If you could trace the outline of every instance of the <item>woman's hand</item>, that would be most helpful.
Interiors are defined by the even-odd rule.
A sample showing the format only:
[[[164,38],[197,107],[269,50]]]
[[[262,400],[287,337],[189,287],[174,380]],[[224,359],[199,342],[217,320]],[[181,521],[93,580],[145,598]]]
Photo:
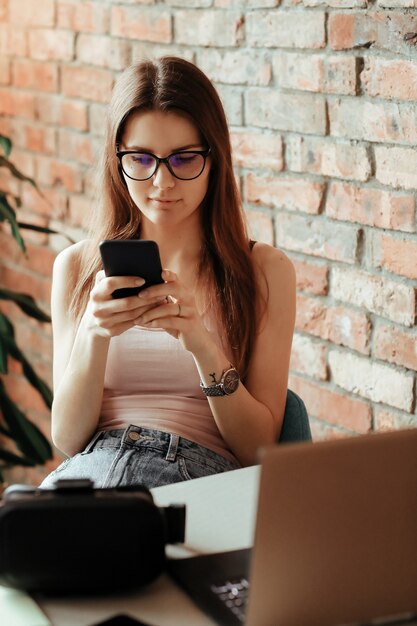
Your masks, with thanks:
[[[197,309],[194,293],[183,285],[174,272],[167,270],[163,270],[162,275],[165,283],[147,288],[141,291],[138,299],[149,306],[142,311],[135,321],[138,325],[151,328],[161,328],[179,340],[185,349],[195,354],[203,347],[209,337],[208,332]]]
[[[146,283],[142,277],[133,277],[129,276],[123,277],[118,276],[106,277],[102,269],[96,275],[95,284],[91,292],[85,315],[87,316],[89,325],[100,335],[106,337],[113,337],[121,334],[136,324],[136,320],[148,311],[156,307],[162,302],[166,304],[165,297],[156,298],[149,302],[134,295],[116,299],[111,296],[115,289],[140,287]]]

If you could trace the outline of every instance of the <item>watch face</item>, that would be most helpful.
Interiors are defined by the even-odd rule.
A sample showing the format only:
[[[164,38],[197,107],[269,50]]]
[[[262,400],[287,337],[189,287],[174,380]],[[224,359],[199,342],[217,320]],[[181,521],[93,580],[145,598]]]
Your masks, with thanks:
[[[223,380],[223,388],[226,395],[229,395],[236,391],[239,385],[240,381],[238,372],[234,369],[229,369],[225,374]]]

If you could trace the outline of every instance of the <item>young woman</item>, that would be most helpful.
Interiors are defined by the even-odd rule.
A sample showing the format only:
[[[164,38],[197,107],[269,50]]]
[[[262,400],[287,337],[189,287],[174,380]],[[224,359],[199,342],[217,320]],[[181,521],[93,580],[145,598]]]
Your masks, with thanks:
[[[129,67],[119,78],[110,103],[100,179],[98,203],[89,238],[59,253],[54,266],[52,296],[54,401],[52,411],[53,443],[69,457],[41,485],[48,488],[60,477],[91,477],[98,487],[141,484],[151,487],[255,464],[259,447],[275,442],[280,430],[284,412],[295,311],[295,277],[292,264],[282,252],[266,244],[249,241],[232,165],[228,127],[220,99],[209,79],[194,65],[178,58],[166,57],[154,62],[148,61]],[[144,287],[139,295],[118,299],[111,297],[115,289],[144,285],[142,276],[106,277],[101,265],[99,242],[105,239],[148,239],[158,243],[163,267],[163,284]]]

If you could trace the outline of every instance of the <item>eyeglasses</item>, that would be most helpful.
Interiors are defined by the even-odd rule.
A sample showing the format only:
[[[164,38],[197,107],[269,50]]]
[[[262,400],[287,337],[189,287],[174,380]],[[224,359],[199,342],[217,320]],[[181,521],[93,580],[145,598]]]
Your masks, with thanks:
[[[203,172],[210,149],[195,151],[184,150],[174,153],[164,158],[160,158],[153,154],[148,152],[126,151],[120,151],[116,152],[116,156],[119,160],[122,169],[125,175],[133,180],[142,181],[150,179],[157,171],[161,163],[165,164],[171,174],[178,179],[183,180],[191,180],[200,176]]]

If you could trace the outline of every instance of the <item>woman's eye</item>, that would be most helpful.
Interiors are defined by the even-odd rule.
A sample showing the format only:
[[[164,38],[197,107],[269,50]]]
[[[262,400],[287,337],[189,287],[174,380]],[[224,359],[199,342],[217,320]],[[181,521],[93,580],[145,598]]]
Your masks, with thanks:
[[[195,160],[198,155],[197,155],[193,153],[189,153],[187,154],[179,154],[173,155],[170,157],[170,161],[173,167],[176,167],[184,165],[188,165],[194,161],[192,160]]]
[[[150,166],[154,163],[154,159],[151,155],[145,154],[133,154],[132,156],[131,154],[132,161],[133,163],[144,166]]]

